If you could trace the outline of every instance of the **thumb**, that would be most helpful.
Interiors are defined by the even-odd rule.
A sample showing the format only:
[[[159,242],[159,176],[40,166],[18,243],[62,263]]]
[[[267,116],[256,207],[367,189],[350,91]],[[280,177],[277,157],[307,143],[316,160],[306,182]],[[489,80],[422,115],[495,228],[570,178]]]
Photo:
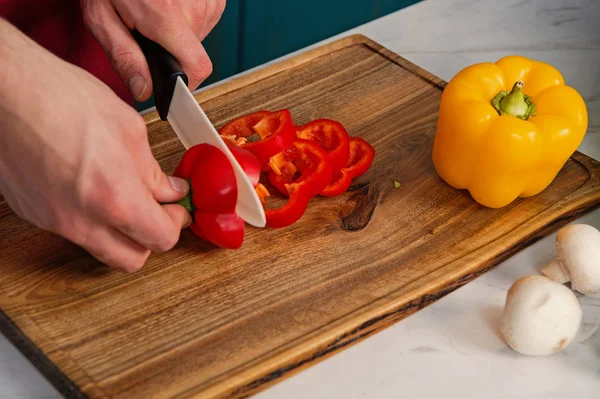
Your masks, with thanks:
[[[172,176],[169,176],[163,172],[158,163],[155,161],[151,163],[151,170],[148,171],[148,178],[145,180],[147,185],[154,198],[161,203],[169,203],[178,201],[186,196],[189,192],[189,183],[184,179]]]
[[[187,209],[182,206],[170,203],[178,201],[186,196],[189,192],[189,183],[184,179],[166,175],[161,169],[158,163],[154,160],[149,171],[147,181],[147,185],[156,202],[166,204],[161,206],[177,224],[184,228],[188,227],[192,220],[192,216]]]
[[[83,10],[84,18],[88,27],[108,56],[113,68],[128,87],[133,97],[138,101],[144,101],[149,98],[153,90],[149,67],[139,46],[115,10],[109,2],[86,2]]]

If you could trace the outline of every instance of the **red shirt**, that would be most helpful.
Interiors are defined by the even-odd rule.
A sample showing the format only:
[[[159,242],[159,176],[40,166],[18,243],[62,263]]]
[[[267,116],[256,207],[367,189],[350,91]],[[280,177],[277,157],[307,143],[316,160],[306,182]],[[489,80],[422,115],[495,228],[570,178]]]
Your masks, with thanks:
[[[129,104],[133,104],[133,99],[127,87],[120,79],[118,75],[113,69],[106,54],[84,24],[79,0],[0,0],[0,17],[7,20],[39,44],[61,58],[86,70],[101,80],[115,91],[117,95]]]

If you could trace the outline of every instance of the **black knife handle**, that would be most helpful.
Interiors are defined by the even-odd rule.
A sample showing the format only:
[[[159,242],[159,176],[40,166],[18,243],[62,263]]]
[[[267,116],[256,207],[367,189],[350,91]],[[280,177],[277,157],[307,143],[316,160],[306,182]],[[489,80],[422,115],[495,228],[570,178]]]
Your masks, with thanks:
[[[136,30],[130,32],[139,45],[148,63],[151,75],[155,100],[155,105],[161,119],[166,121],[178,76],[182,78],[186,85],[188,84],[188,78],[178,60],[171,54],[161,46],[142,35]]]

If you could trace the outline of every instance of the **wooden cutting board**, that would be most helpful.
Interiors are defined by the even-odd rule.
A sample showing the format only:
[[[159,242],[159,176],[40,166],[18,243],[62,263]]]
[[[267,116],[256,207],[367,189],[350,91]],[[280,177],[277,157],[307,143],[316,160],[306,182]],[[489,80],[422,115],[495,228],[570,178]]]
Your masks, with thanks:
[[[344,123],[351,135],[362,136],[373,144],[378,154],[369,172],[356,181],[347,194],[336,198],[314,198],[302,220],[290,227],[276,230],[248,228],[244,245],[239,251],[220,250],[205,244],[185,230],[177,247],[165,254],[152,256],[142,271],[129,275],[109,271],[84,252],[57,236],[35,229],[12,214],[4,201],[0,202],[0,327],[61,392],[70,397],[119,398],[177,397],[244,398],[363,339],[434,302],[550,232],[600,205],[600,163],[576,152],[550,187],[536,197],[517,201],[502,210],[485,209],[477,204],[465,192],[454,190],[438,178],[432,165],[431,153],[440,96],[444,82],[362,36],[351,36],[196,95],[216,127],[249,111],[289,108],[298,125],[317,118],[332,118]],[[153,113],[145,116],[154,153],[167,173],[171,173],[184,152],[170,127]]]

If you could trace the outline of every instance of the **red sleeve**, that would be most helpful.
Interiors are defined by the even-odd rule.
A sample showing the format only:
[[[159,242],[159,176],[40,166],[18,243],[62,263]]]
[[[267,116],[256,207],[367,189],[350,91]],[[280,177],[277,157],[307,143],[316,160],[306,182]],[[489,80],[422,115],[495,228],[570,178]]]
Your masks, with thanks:
[[[129,104],[133,104],[133,99],[127,87],[120,79],[118,75],[113,69],[106,54],[89,31],[84,25],[79,0],[0,0],[0,16],[6,19],[42,46],[61,58],[86,70],[108,85],[116,94]]]

